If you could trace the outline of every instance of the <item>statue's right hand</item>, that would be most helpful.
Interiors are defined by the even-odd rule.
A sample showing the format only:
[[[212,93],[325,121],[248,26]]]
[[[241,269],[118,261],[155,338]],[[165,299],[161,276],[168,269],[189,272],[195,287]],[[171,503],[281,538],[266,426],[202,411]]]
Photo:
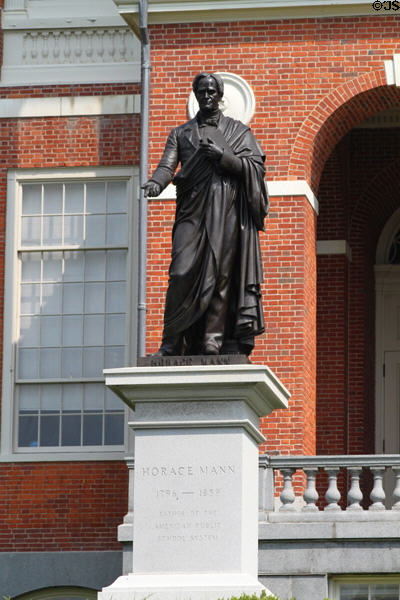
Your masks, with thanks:
[[[145,184],[141,187],[143,188],[145,197],[157,197],[161,192],[161,188],[160,184],[159,184],[154,181],[150,180]]]

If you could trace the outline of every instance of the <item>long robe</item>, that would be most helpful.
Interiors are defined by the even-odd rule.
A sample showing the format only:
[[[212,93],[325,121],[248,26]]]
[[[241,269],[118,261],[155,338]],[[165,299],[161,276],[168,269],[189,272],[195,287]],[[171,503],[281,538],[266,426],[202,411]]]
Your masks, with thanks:
[[[199,151],[200,137],[198,122],[196,118],[173,130],[168,138],[163,156],[151,179],[165,188],[172,179],[179,161],[182,167],[173,180],[177,188],[176,214],[172,237],[172,255],[164,317],[164,337],[183,335],[203,318],[211,301],[216,283],[221,274],[222,252],[236,222],[239,230],[234,266],[228,275],[231,280],[231,289],[229,295],[229,313],[226,336],[250,346],[254,343],[254,336],[263,333],[265,328],[262,308],[260,287],[263,277],[258,231],[264,229],[264,219],[268,211],[268,196],[265,183],[264,154],[249,128],[242,123],[221,114],[214,137],[216,143],[224,148],[224,153],[218,164],[213,163]],[[241,162],[239,175],[237,170],[238,158]]]

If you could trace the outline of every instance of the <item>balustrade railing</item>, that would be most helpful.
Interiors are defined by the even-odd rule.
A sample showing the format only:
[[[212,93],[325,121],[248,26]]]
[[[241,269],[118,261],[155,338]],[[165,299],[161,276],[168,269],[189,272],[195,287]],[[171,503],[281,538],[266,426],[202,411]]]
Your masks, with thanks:
[[[260,511],[276,511],[275,492],[275,482],[279,478],[281,490],[279,511],[285,513],[302,511],[310,513],[320,511],[335,512],[344,511],[353,512],[365,510],[372,511],[400,511],[400,455],[355,455],[333,456],[278,456],[263,455],[259,457],[260,475]],[[302,473],[301,496],[296,495],[293,483],[295,473]],[[359,485],[363,470],[368,475],[364,478],[367,482],[366,486]],[[319,485],[316,484],[318,474],[325,472],[325,477],[319,476]],[[343,474],[339,486],[338,481],[339,473]],[[321,484],[324,484],[324,490],[321,494]],[[279,472],[281,477],[275,477]],[[319,486],[320,492],[316,491]]]

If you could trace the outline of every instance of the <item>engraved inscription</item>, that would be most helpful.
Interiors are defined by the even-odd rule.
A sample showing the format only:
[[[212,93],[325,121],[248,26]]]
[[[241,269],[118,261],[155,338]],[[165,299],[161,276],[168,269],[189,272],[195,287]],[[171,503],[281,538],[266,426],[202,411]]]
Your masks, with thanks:
[[[140,472],[143,477],[180,477],[198,475],[220,475],[224,474],[235,473],[235,466],[230,464],[226,465],[210,464],[212,465],[199,465],[197,468],[192,465],[166,466],[156,466],[142,467]]]
[[[174,544],[221,542],[226,534],[226,529],[232,525],[226,522],[225,509],[225,503],[229,502],[231,485],[238,474],[236,464],[224,463],[198,464],[159,464],[137,465],[136,475],[140,480],[140,485],[146,485],[146,499],[155,508],[152,517],[148,523],[148,534],[152,534],[153,539],[159,543]]]
[[[174,356],[153,356],[141,357],[137,359],[137,365],[140,366],[162,367],[175,366],[196,366],[219,365],[242,364],[249,364],[250,361],[247,355],[231,355],[228,354],[224,355]]]

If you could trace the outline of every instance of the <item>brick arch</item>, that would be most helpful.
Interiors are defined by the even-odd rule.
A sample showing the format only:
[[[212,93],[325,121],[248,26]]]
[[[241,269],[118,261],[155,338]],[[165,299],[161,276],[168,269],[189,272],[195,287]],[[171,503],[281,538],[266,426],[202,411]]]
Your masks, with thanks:
[[[304,179],[309,182],[314,192],[317,193],[320,179],[325,163],[333,149],[343,136],[358,123],[379,112],[400,104],[400,89],[394,86],[387,86],[383,66],[381,70],[366,73],[342,85],[323,98],[304,121],[297,135],[290,158],[288,173],[288,179]]]

